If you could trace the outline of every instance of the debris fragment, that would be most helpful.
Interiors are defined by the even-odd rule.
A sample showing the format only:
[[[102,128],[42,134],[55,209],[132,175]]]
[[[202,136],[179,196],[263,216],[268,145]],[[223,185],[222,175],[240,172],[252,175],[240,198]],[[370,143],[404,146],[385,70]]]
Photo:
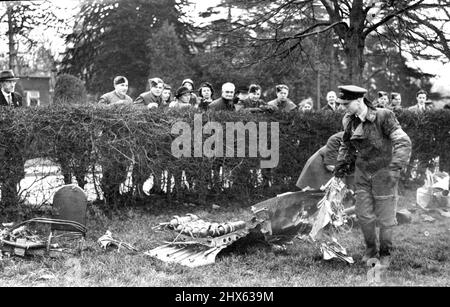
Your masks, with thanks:
[[[349,256],[347,256],[347,252],[345,248],[340,245],[335,238],[332,238],[332,241],[322,242],[320,247],[323,254],[324,261],[325,260],[329,260],[333,258],[337,258],[346,262],[353,264],[354,262],[353,258]]]
[[[445,217],[450,218],[450,212],[446,211],[442,209],[436,209],[436,211],[438,211],[441,215]]]
[[[430,234],[428,231],[425,231],[424,234],[427,238]]]
[[[212,207],[212,209],[220,209],[221,207],[219,205],[213,204]]]
[[[428,215],[424,214],[423,213],[422,217],[424,221],[429,222],[434,222],[435,220],[436,219]]]
[[[138,250],[134,247],[128,243],[122,242],[113,238],[112,235],[111,231],[107,230],[105,234],[98,239],[97,241],[100,245],[100,246],[106,250],[107,248],[111,246],[116,247],[118,248],[118,252],[120,251],[121,247],[123,247],[131,251],[137,252]]]

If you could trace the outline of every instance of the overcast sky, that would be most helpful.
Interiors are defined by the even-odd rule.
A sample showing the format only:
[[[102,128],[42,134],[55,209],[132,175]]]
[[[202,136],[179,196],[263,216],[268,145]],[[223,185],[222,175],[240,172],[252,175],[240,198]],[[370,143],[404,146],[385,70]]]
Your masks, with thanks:
[[[443,65],[440,61],[415,61],[410,63],[409,65],[419,67],[423,72],[435,74],[441,77],[436,82],[436,86],[440,88],[443,86],[450,88],[450,64]],[[215,6],[220,3],[220,0],[189,0],[192,4],[192,8],[186,11],[193,20],[199,23],[204,19],[198,17],[199,13],[205,11],[209,7]],[[77,6],[80,2],[79,0],[49,0],[59,9],[55,9],[63,18],[68,19],[75,14]],[[65,47],[64,44],[64,40],[57,38],[56,31],[48,30],[44,31],[40,31],[37,29],[33,35],[41,35],[46,38],[54,51],[55,55],[60,52],[64,52]],[[0,52],[4,55],[8,52],[6,39],[5,40],[0,41]]]

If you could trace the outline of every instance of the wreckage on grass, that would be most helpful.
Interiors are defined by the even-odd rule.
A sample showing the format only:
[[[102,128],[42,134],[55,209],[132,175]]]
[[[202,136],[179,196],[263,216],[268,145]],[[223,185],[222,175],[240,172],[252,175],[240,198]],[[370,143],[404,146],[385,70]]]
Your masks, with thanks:
[[[9,223],[2,224],[3,228],[0,228],[0,248],[1,254],[16,256],[30,256],[47,255],[53,257],[57,257],[63,254],[78,254],[81,250],[87,230],[86,221],[87,197],[83,190],[75,185],[66,185],[59,189],[55,194],[53,200],[53,208],[54,212],[52,218],[37,217],[17,224]]]
[[[353,259],[347,255],[346,250],[337,241],[333,234],[333,229],[346,228],[348,218],[344,212],[344,199],[349,191],[340,179],[332,178],[324,188],[324,191],[303,191],[286,193],[259,203],[251,207],[253,217],[248,221],[240,221],[220,223],[206,221],[193,214],[189,214],[183,217],[175,216],[171,221],[159,224],[155,228],[168,234],[172,237],[163,245],[144,253],[168,263],[176,263],[191,267],[195,267],[214,263],[217,255],[224,250],[240,243],[251,244],[263,239],[266,244],[279,246],[296,238],[305,238],[321,250],[325,259],[337,258],[349,263],[353,263]]]
[[[214,263],[217,255],[223,250],[241,245],[246,246],[262,242],[269,246],[280,246],[296,238],[302,238],[313,244],[322,251],[325,259],[338,258],[349,263],[353,263],[352,259],[346,255],[346,251],[333,236],[333,230],[346,228],[346,217],[344,213],[344,198],[348,191],[342,181],[332,178],[322,191],[302,191],[283,194],[259,203],[251,207],[253,215],[249,221],[233,221],[221,223],[205,221],[192,213],[182,217],[174,216],[172,220],[154,227],[172,236],[163,245],[144,253],[166,262],[173,262],[192,267]],[[2,253],[19,256],[36,255],[46,255],[55,256],[65,253],[74,254],[81,251],[86,233],[86,213],[87,199],[83,190],[73,184],[61,188],[54,196],[53,205],[55,212],[54,218],[35,218],[16,225],[5,225],[0,234]],[[105,249],[111,246],[137,252],[141,252],[131,245],[113,238],[111,232],[107,231],[97,242]],[[320,236],[326,232],[330,234]]]

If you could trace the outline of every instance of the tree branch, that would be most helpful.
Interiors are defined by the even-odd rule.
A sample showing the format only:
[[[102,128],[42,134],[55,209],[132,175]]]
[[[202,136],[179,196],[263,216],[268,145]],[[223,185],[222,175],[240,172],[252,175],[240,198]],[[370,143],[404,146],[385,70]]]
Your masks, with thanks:
[[[443,31],[439,30],[436,26],[426,20],[423,20],[411,14],[407,14],[408,17],[417,22],[419,22],[423,25],[427,27],[436,33],[437,37],[438,36],[442,46],[442,50],[438,49],[436,45],[430,43],[430,47],[432,47],[443,53],[450,59],[450,48],[448,44],[449,40],[447,40],[445,36]]]
[[[376,23],[371,26],[367,27],[367,28],[362,34],[364,38],[367,37],[368,34],[373,31],[380,26],[386,23],[393,18],[401,14],[411,10],[415,9],[420,6],[420,4],[425,0],[419,0],[419,1],[411,5],[392,13],[387,15],[383,19]]]

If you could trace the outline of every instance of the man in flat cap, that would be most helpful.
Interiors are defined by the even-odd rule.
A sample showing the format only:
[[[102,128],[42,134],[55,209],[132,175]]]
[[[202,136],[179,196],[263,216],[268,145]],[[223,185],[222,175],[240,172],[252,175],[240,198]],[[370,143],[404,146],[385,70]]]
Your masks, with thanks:
[[[14,91],[15,89],[16,82],[20,78],[16,78],[12,70],[6,70],[0,72],[0,84],[2,95],[0,95],[0,106],[5,106],[18,107],[22,106],[22,96]]]
[[[1,200],[3,204],[17,204],[18,200],[18,187],[21,180],[25,175],[24,165],[25,161],[19,150],[14,146],[5,146],[7,147],[0,146],[0,172],[1,194]],[[22,107],[22,96],[15,92],[16,81],[20,78],[16,78],[12,70],[0,71],[0,85],[1,89],[0,100],[0,106],[15,108]]]
[[[335,169],[335,176],[341,178],[355,169],[355,176],[356,212],[365,240],[366,248],[362,261],[366,263],[368,259],[379,256],[381,264],[388,267],[392,248],[393,227],[396,223],[397,188],[401,169],[408,163],[411,153],[411,142],[409,137],[402,129],[393,112],[385,108],[376,108],[363,96],[367,91],[363,88],[353,85],[339,86],[338,102],[346,108],[346,113],[343,119],[344,134]],[[380,243],[379,252],[377,247],[376,224],[380,227],[379,241]]]
[[[122,76],[116,76],[113,81],[114,90],[103,95],[99,98],[99,103],[104,104],[112,105],[121,104],[130,104],[133,102],[130,96],[127,95],[128,87],[128,81],[126,77]]]

